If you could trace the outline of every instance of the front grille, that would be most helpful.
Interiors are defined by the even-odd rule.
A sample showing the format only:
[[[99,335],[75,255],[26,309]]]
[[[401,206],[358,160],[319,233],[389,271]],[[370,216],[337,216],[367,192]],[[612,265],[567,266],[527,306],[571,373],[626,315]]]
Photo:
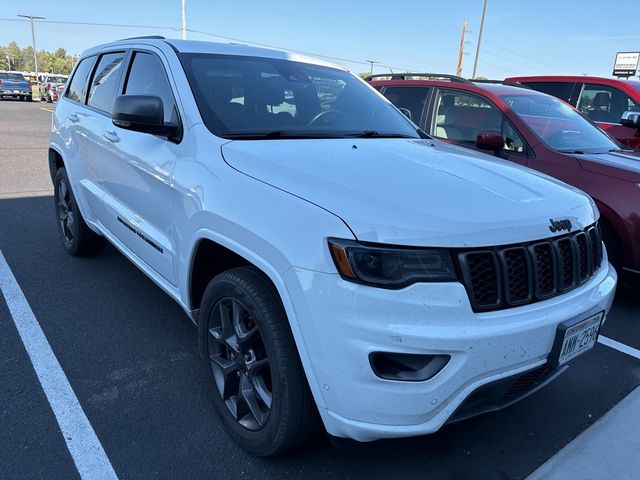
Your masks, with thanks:
[[[525,244],[459,252],[457,256],[462,277],[474,311],[482,311],[497,310],[531,303],[552,297],[570,290],[589,280],[600,267],[602,260],[602,241],[599,229],[595,224],[586,229],[562,236]]]

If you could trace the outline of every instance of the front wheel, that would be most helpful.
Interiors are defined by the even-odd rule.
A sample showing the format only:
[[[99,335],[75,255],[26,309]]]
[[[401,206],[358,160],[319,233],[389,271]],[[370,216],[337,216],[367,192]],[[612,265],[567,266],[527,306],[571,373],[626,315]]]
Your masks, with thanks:
[[[58,230],[65,249],[71,256],[85,256],[94,255],[100,252],[103,248],[106,242],[104,238],[98,235],[89,228],[85,222],[79,209],[71,188],[65,168],[61,168],[56,172],[54,187],[54,194],[55,208]]]
[[[313,437],[319,426],[318,414],[302,367],[284,309],[270,282],[257,270],[250,266],[228,270],[215,277],[205,289],[200,312],[200,346],[205,368],[213,391],[213,400],[218,412],[233,438],[245,449],[258,456],[271,456],[296,447]]]

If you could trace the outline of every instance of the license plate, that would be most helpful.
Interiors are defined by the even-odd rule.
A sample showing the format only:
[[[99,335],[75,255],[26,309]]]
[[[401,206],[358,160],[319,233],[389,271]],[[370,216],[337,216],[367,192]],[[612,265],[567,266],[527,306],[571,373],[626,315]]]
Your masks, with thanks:
[[[557,365],[560,366],[592,348],[595,344],[597,340],[604,315],[604,311],[575,322],[571,321],[559,325],[554,344],[554,351]]]
[[[13,93],[17,94],[21,92],[19,90],[15,90],[14,89]]]

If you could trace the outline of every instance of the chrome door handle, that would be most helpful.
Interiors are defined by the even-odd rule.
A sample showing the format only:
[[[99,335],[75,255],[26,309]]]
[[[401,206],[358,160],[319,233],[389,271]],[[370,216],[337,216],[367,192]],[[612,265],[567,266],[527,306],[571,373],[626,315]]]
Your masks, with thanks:
[[[105,131],[103,135],[105,139],[114,143],[118,142],[121,140],[118,136],[116,131]]]
[[[67,118],[72,122],[79,122],[80,120],[77,114],[75,113],[70,113]]]

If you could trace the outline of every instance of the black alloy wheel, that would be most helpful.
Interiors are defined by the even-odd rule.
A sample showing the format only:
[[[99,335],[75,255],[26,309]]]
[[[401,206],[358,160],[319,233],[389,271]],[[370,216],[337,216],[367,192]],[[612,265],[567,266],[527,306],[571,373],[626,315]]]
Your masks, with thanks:
[[[213,376],[217,388],[229,413],[247,430],[254,431],[263,428],[268,419],[273,399],[270,364],[260,332],[254,320],[245,305],[237,299],[229,297],[223,297],[215,304],[209,323],[208,336],[209,358]]]

